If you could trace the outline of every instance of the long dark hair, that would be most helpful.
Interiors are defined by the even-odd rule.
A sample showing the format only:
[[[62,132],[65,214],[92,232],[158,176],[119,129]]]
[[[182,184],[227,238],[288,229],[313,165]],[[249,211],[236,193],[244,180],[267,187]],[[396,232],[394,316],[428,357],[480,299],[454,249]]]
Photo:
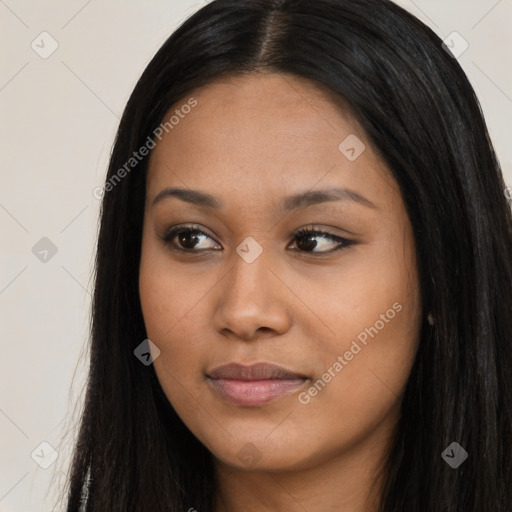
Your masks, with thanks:
[[[422,322],[420,347],[404,393],[401,415],[387,465],[381,512],[511,512],[512,504],[512,217],[499,167],[476,96],[457,60],[447,52],[438,36],[409,13],[387,0],[215,0],[186,20],[163,45],[142,74],[124,110],[111,157],[101,211],[92,313],[91,356],[86,398],[69,481],[68,510],[98,511],[214,511],[216,486],[211,455],[175,414],[159,384],[153,366],[144,366],[134,355],[134,350],[146,337],[138,290],[147,157],[116,181],[112,181],[130,158],[154,133],[171,107],[186,102],[194,90],[223,76],[270,71],[308,79],[344,99],[389,167],[400,188],[414,232],[424,316],[431,311],[436,323]],[[468,452],[468,459],[455,470],[441,458],[442,452],[454,441]]]

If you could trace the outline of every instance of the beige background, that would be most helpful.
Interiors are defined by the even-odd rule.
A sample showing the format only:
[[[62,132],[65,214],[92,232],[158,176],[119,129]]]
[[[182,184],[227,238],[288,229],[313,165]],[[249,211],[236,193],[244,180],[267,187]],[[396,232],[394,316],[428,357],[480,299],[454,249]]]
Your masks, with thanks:
[[[119,117],[130,93],[144,67],[173,29],[186,17],[205,3],[190,0],[140,1],[85,0],[47,1],[0,0],[1,67],[0,78],[2,186],[0,190],[0,223],[3,243],[0,277],[0,299],[2,340],[0,366],[1,383],[0,408],[0,511],[14,512],[63,510],[55,505],[55,493],[67,460],[70,443],[61,442],[84,383],[85,353],[91,294],[91,280],[99,204],[91,192],[103,182],[108,159]],[[456,30],[470,45],[459,58],[480,98],[495,146],[504,168],[507,184],[512,185],[511,119],[512,109],[511,27],[512,1],[400,0],[401,4],[433,28],[443,39]],[[32,252],[33,246],[45,236],[57,247],[57,253],[44,264]],[[58,49],[45,60],[30,47],[34,40],[39,52],[51,50],[51,40],[39,35],[46,30],[57,41]],[[40,442],[50,443],[60,456],[47,470],[40,467],[30,456],[42,463],[51,461],[51,449]]]

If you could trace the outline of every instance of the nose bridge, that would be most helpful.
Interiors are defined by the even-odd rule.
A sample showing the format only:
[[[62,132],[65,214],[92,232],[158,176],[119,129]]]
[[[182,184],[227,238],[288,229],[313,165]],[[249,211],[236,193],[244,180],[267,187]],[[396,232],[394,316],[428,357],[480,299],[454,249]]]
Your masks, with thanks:
[[[268,254],[263,252],[263,247],[255,241],[251,236],[247,238],[236,249],[236,254],[233,254],[232,269],[228,278],[229,283],[226,298],[229,300],[243,300],[244,304],[255,303],[260,303],[270,291],[271,282],[269,284]]]
[[[251,338],[259,328],[271,329],[275,331],[282,331],[288,324],[288,314],[282,296],[278,289],[279,285],[269,267],[269,256],[254,239],[245,239],[232,255],[233,259],[215,314],[215,324],[219,331],[228,330],[244,338]]]

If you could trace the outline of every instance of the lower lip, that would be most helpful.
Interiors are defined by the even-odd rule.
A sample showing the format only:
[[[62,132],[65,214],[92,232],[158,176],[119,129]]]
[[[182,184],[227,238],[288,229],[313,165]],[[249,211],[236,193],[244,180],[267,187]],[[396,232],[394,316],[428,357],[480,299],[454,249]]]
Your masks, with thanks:
[[[248,380],[219,379],[207,378],[211,385],[221,396],[230,402],[237,405],[248,406],[256,406],[261,405],[281,397],[295,392],[303,386],[307,379],[303,378],[289,379],[275,379],[246,381]]]

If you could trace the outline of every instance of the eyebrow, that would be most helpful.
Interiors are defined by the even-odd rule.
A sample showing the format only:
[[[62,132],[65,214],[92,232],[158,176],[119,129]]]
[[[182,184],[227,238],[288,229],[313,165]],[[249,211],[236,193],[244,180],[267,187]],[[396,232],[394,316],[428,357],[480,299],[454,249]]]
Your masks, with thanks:
[[[284,197],[279,204],[279,210],[284,213],[322,203],[336,201],[351,201],[373,209],[379,209],[375,204],[357,192],[348,188],[332,188],[313,191],[309,190]],[[211,209],[218,210],[224,205],[223,201],[216,197],[207,193],[196,190],[179,188],[165,188],[157,194],[152,203],[152,207],[159,203],[165,199],[174,197],[194,205]]]

